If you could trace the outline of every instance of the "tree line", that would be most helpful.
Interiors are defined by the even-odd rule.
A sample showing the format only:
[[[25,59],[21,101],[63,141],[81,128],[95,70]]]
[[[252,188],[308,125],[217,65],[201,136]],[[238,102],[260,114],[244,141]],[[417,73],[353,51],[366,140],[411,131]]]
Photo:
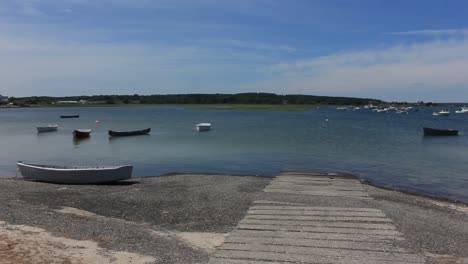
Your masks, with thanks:
[[[49,104],[54,104],[60,101],[78,101],[82,100],[89,103],[114,104],[287,104],[310,105],[318,104],[339,105],[364,105],[370,102],[377,104],[382,103],[382,101],[368,98],[340,97],[305,95],[279,95],[271,93],[240,93],[238,94],[177,94],[155,95],[103,95],[81,96],[69,96],[63,97],[41,96],[25,97],[17,98],[11,97],[10,102],[18,104],[40,105]]]

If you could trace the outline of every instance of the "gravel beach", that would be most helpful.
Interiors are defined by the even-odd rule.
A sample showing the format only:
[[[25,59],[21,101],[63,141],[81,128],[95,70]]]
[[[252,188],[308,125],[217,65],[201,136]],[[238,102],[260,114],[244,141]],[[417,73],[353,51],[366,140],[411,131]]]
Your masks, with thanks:
[[[371,206],[383,211],[405,237],[404,246],[425,257],[428,263],[468,263],[468,208],[464,205],[364,185],[372,200],[348,199],[345,204],[332,197],[305,196],[262,192],[272,179],[267,177],[220,175],[176,174],[157,177],[136,178],[130,181],[107,185],[65,185],[23,181],[19,179],[0,179],[0,263],[207,263],[216,247],[222,244],[227,234],[233,230],[255,200],[280,200],[310,205]]]

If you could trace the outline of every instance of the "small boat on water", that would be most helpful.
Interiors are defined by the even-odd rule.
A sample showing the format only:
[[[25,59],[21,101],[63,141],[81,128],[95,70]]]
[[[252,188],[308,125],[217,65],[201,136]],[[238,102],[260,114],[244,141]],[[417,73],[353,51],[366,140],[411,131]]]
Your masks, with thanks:
[[[388,109],[386,108],[382,109],[377,109],[376,112],[379,113],[387,113],[388,111]]]
[[[76,138],[85,138],[90,137],[90,134],[92,130],[90,129],[78,129],[73,131],[73,136]]]
[[[38,127],[37,128],[37,132],[39,133],[50,132],[57,131],[58,129],[58,125],[53,125],[49,124],[48,126]]]
[[[59,117],[64,118],[79,118],[79,115],[62,115]]]
[[[146,128],[148,129],[133,131],[117,131],[109,130],[108,132],[109,136],[118,137],[129,136],[146,135],[150,133],[151,132],[151,128]]]
[[[440,110],[442,111],[433,112],[433,115],[436,116],[447,116],[451,113],[450,112],[449,110]]]
[[[437,129],[424,127],[423,129],[425,137],[426,136],[454,136],[458,135],[458,130],[448,129]]]
[[[132,174],[133,166],[119,166],[97,167],[78,167],[56,166],[47,165],[29,164],[19,161],[17,165],[24,179],[38,181],[55,183],[76,184],[91,184],[106,183],[129,179],[131,178]]]
[[[211,124],[209,123],[199,123],[201,124],[197,124],[196,127],[197,131],[201,132],[204,131],[209,131],[211,128]]]
[[[462,109],[460,110],[455,111],[455,113],[459,114],[463,114],[468,113],[468,107],[464,106],[466,107],[462,107]]]

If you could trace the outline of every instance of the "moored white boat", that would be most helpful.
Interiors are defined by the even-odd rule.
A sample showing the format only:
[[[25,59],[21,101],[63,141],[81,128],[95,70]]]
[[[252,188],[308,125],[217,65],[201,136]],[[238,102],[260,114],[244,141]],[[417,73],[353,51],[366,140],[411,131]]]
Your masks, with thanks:
[[[433,115],[436,116],[448,116],[450,113],[450,111],[446,110],[440,110],[442,111],[434,112],[433,111]]]
[[[98,167],[78,167],[56,166],[47,165],[29,164],[18,161],[17,165],[24,179],[29,180],[47,182],[55,183],[78,184],[92,184],[113,182],[123,180],[130,179],[132,175],[133,166],[120,166]]]
[[[377,109],[376,112],[379,113],[387,113],[388,111],[388,109],[386,108],[382,109]]]
[[[455,111],[455,113],[459,114],[463,114],[468,113],[468,107],[462,107],[462,109],[460,110]]]
[[[211,128],[211,124],[209,123],[199,123],[201,124],[197,124],[196,127],[197,131],[201,132],[202,131],[209,131]]]
[[[38,133],[49,132],[57,131],[58,129],[58,125],[53,125],[49,124],[48,126],[41,127],[37,127],[37,131]]]

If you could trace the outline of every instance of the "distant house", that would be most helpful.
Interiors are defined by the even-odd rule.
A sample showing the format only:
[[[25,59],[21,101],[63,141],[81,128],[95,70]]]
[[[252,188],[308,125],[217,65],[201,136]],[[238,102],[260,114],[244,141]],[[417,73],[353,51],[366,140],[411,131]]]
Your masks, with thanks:
[[[4,96],[0,95],[0,104],[7,104],[8,102],[9,97],[8,96]]]
[[[77,104],[80,102],[76,101],[57,101],[56,104]]]

